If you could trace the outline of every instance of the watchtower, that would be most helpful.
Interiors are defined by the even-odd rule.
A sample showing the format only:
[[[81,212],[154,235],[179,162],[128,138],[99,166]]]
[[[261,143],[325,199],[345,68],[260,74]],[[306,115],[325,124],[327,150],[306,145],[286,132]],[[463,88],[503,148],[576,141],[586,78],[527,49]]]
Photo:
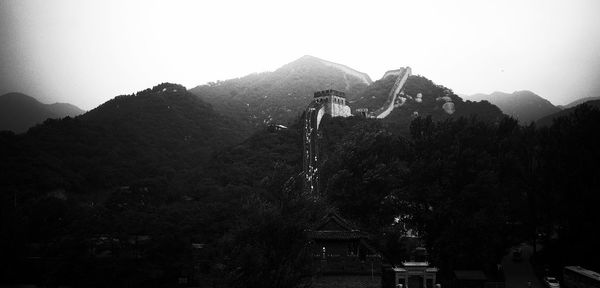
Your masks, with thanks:
[[[321,105],[325,106],[325,113],[335,117],[341,116],[342,117],[347,117],[351,116],[351,112],[349,107],[347,106],[346,101],[345,93],[340,91],[330,89],[326,90],[315,92],[313,102]]]

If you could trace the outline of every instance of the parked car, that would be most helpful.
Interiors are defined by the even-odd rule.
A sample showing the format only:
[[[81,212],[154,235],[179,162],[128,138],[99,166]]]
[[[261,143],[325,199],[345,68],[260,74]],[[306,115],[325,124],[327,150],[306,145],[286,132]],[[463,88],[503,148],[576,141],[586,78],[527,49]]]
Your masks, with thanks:
[[[547,288],[560,288],[560,284],[558,280],[554,277],[544,277],[544,284],[545,284]]]

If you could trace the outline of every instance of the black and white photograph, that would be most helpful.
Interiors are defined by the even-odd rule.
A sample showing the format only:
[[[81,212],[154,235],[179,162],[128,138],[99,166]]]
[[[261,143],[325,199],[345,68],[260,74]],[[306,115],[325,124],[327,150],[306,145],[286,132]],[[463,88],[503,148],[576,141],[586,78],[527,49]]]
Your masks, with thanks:
[[[600,288],[600,0],[0,0],[0,288],[162,288]]]

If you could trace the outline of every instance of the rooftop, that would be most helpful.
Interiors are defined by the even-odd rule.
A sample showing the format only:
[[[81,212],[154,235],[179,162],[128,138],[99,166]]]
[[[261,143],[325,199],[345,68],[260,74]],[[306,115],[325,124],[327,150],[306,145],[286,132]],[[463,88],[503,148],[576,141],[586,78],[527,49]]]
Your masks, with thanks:
[[[313,226],[311,229],[307,230],[309,238],[314,239],[355,239],[368,238],[367,234],[359,230],[356,225],[345,219],[335,212],[330,212]]]
[[[335,239],[336,240],[343,240],[358,239],[367,238],[367,235],[365,233],[357,231],[308,231],[309,238],[314,239],[319,239],[323,240],[327,239],[331,240]]]
[[[408,262],[403,262],[403,264],[405,267],[416,266],[429,266],[429,263],[427,262],[422,262],[410,261],[406,261]]]

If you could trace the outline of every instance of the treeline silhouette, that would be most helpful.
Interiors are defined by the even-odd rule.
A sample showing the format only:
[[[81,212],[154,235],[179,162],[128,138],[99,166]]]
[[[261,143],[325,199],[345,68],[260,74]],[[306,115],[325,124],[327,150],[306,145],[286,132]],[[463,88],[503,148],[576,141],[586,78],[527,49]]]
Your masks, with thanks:
[[[596,214],[600,151],[598,131],[600,111],[584,105],[545,128],[519,126],[516,120],[507,117],[491,122],[468,116],[454,119],[414,118],[407,134],[393,122],[358,118],[323,118],[321,135],[321,195],[304,195],[301,185],[302,119],[287,129],[262,129],[240,143],[245,126],[213,112],[210,106],[173,84],[164,84],[134,95],[117,98],[80,117],[48,121],[23,135],[2,132],[0,139],[2,158],[0,240],[3,282],[97,287],[197,285],[219,287],[291,287],[309,282],[311,255],[307,255],[305,229],[330,210],[336,210],[374,235],[374,244],[390,262],[397,264],[407,256],[401,236],[410,230],[425,239],[432,262],[440,268],[441,279],[447,279],[454,269],[494,269],[507,248],[523,241],[532,241],[540,231],[546,248],[538,258],[554,266],[575,264],[597,269],[599,239],[594,230],[600,222]]]
[[[403,246],[400,236],[409,231],[416,232],[425,240],[432,261],[441,268],[440,278],[450,280],[453,269],[481,269],[490,273],[494,272],[508,248],[524,241],[541,243],[545,248],[534,259],[547,266],[556,275],[561,275],[562,265],[579,265],[597,270],[600,251],[595,243],[600,243],[600,237],[594,232],[600,221],[595,212],[600,196],[597,192],[599,185],[600,138],[597,132],[600,121],[600,110],[583,104],[570,115],[556,119],[551,127],[519,126],[517,120],[507,117],[495,124],[473,117],[433,121],[431,117],[417,118],[410,124],[410,137],[390,133],[395,129],[381,122],[359,122],[350,129],[344,126],[348,121],[341,119],[331,119],[324,124],[325,133],[344,128],[351,132],[325,156],[320,185],[330,203],[379,237],[380,248],[387,252],[387,259],[396,264],[409,256],[406,251],[393,251]]]

